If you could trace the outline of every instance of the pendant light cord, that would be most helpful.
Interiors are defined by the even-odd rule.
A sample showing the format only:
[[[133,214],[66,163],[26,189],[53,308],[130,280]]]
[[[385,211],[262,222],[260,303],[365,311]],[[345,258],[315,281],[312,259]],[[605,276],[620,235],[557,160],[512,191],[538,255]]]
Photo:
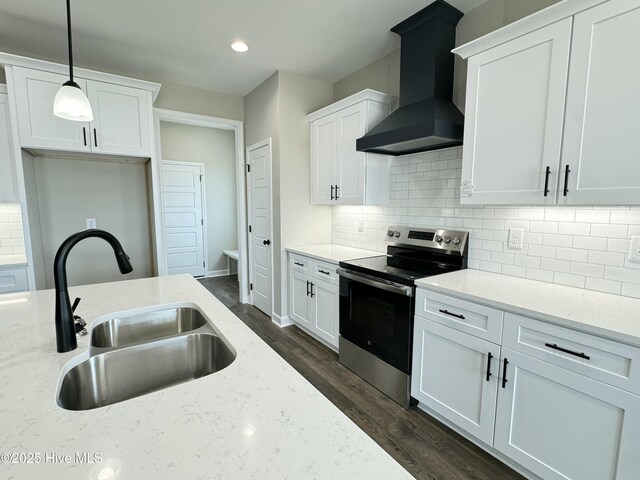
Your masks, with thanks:
[[[73,66],[72,43],[71,19],[70,4],[70,0],[66,0],[67,12],[67,17],[68,39],[69,66],[69,72],[70,82],[74,82],[73,75]]]

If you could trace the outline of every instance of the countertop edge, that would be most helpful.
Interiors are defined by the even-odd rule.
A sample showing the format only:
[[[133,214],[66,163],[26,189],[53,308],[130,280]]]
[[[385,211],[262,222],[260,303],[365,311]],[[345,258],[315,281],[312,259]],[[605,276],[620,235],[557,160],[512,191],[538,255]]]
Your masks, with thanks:
[[[535,319],[560,326],[570,328],[635,347],[640,347],[640,337],[635,336],[607,328],[581,322],[564,317],[558,316],[524,307],[499,301],[489,298],[480,296],[454,289],[430,284],[417,283],[415,287],[439,293],[446,294],[462,300],[471,301],[486,306],[500,309],[510,313],[526,316]]]
[[[352,260],[358,258],[366,258],[366,256],[372,256],[385,255],[385,253],[362,249],[335,244],[318,244],[316,245],[311,245],[292,247],[285,247],[285,251],[304,256],[336,265],[339,265],[340,261]],[[357,254],[354,256],[348,256],[340,260],[337,260],[333,258],[326,257],[316,253],[311,253],[305,250],[305,248],[312,247],[317,247],[319,246],[332,247],[334,246],[348,249],[352,249],[367,253],[363,256]]]

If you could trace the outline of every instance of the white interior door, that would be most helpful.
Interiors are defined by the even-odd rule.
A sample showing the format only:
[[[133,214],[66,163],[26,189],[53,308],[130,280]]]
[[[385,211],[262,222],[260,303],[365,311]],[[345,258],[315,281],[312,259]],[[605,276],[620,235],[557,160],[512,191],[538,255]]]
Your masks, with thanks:
[[[270,317],[272,313],[272,258],[271,189],[271,143],[264,143],[257,147],[248,149],[248,174],[250,224],[251,228],[250,237],[250,253],[251,303]]]
[[[162,162],[162,184],[163,210],[165,229],[165,239],[168,275],[187,273],[196,276],[203,276],[205,271],[203,226],[204,220],[202,208],[202,184],[203,166],[170,162]]]

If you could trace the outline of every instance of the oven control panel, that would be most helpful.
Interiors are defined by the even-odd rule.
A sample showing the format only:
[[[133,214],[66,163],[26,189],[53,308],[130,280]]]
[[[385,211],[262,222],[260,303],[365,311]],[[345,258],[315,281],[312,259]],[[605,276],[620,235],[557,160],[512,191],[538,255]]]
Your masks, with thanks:
[[[468,232],[443,229],[432,229],[402,226],[393,226],[388,229],[386,237],[386,242],[390,244],[428,247],[443,250],[462,253],[464,252],[468,242]]]

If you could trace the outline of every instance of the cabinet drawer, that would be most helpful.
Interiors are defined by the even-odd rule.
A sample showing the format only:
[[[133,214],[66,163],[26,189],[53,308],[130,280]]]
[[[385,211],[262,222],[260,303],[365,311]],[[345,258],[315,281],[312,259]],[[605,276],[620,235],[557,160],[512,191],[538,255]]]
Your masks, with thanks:
[[[12,269],[0,270],[0,293],[7,293],[24,291],[28,290],[27,273],[25,268],[21,268],[19,269]]]
[[[432,320],[450,327],[497,344],[501,342],[503,318],[502,311],[422,289],[417,289],[415,314]]]
[[[640,394],[640,348],[634,347],[555,325],[506,312],[505,319],[503,345],[512,349],[559,366],[635,394]]]
[[[290,269],[307,273],[311,273],[312,263],[308,258],[293,254],[290,254]]]
[[[339,279],[338,275],[336,271],[338,267],[335,265],[324,263],[318,262],[313,264],[314,272],[315,276],[320,279],[332,284],[337,285],[339,284]]]

